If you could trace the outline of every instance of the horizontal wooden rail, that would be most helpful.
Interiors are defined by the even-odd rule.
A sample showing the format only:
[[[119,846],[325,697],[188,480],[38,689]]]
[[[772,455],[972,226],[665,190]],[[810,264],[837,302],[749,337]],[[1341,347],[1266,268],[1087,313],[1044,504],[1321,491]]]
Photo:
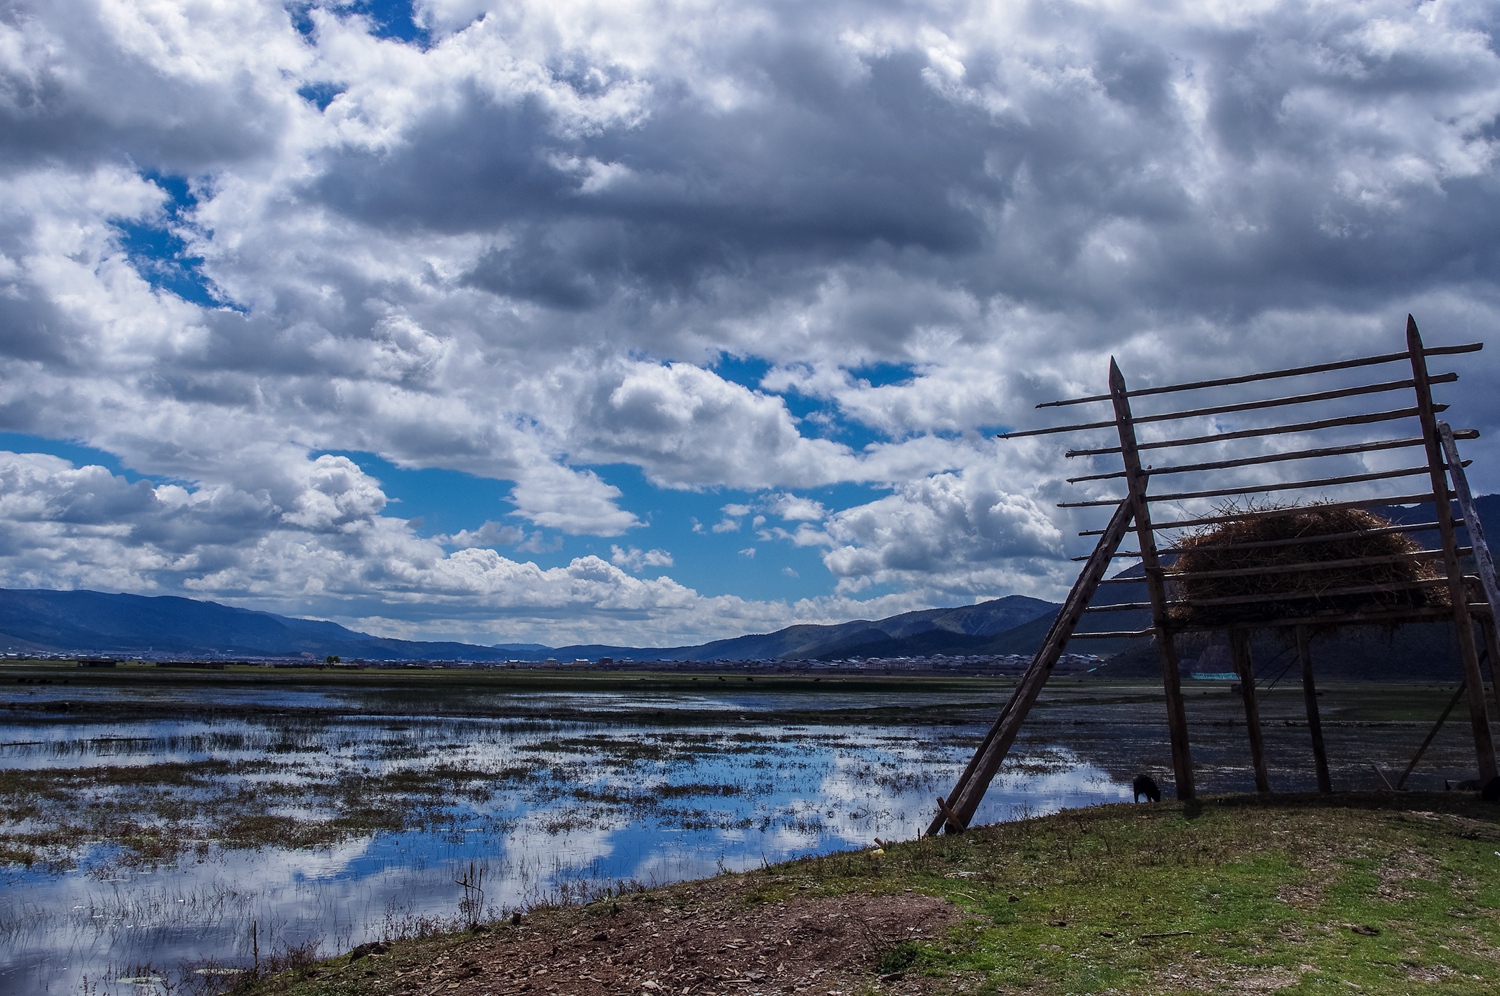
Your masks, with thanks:
[[[1256,511],[1240,511],[1224,513],[1192,519],[1152,522],[1152,528],[1156,531],[1164,531],[1204,525],[1215,525],[1252,519],[1275,518],[1296,515],[1318,510],[1330,511],[1383,506],[1411,505],[1434,501],[1434,496],[1429,492],[1409,495],[1386,496],[1340,502],[1325,502],[1312,505],[1293,505]],[[1081,531],[1079,535],[1095,535],[1097,531]]]
[[[1416,385],[1412,378],[1375,384],[1258,401],[1244,402],[1152,415],[1137,415],[1132,418],[1135,424],[1176,420],[1308,403],[1412,388]],[[1114,427],[1115,420],[1104,421],[1028,430],[1021,430],[998,434],[997,438],[1006,439]],[[1450,372],[1429,377],[1429,384],[1450,383],[1458,381],[1458,374]]]
[[[1329,613],[1259,619],[1244,624],[1257,628],[1284,628],[1302,626],[1323,626],[1353,624],[1368,625],[1382,625],[1427,622],[1451,622],[1455,613],[1451,605],[1383,611],[1378,610],[1349,613]],[[1215,632],[1223,629],[1222,624],[1198,624],[1175,622],[1168,624],[1168,629],[1175,633],[1202,632]],[[1470,603],[1469,608],[1472,615],[1488,615],[1490,610],[1486,603]]]
[[[1363,536],[1400,532],[1420,532],[1438,529],[1438,522],[1423,523],[1399,524],[1374,529],[1334,534],[1318,534],[1301,537],[1234,544],[1201,545],[1191,548],[1199,550],[1228,550],[1261,548],[1340,540]],[[1122,550],[1113,554],[1111,559],[1140,559],[1139,551]],[[1164,546],[1157,549],[1158,554],[1175,554],[1184,552],[1190,548],[1178,546]],[[1456,529],[1465,523],[1461,518],[1454,518],[1453,524]],[[1073,557],[1074,561],[1088,559],[1081,557]]]
[[[1225,606],[1276,603],[1290,601],[1305,601],[1360,594],[1370,594],[1437,586],[1447,582],[1446,577],[1387,584],[1355,586],[1318,592],[1277,592],[1194,600],[1183,599],[1171,600],[1166,603],[1166,608],[1181,607]],[[1087,607],[1084,611],[1088,613],[1098,613],[1151,610],[1153,604],[1149,602],[1118,603]]]
[[[1117,423],[1113,420],[1083,423],[1027,430],[1019,430],[997,434],[997,439],[1013,439],[1027,437],[1115,427]]]
[[[1429,560],[1442,557],[1443,551],[1438,549],[1415,551],[1406,553],[1319,561],[1307,561],[1296,564],[1266,565],[1219,570],[1184,572],[1170,568],[1163,569],[1162,573],[1169,581],[1184,578],[1224,578],[1312,572],[1382,564],[1393,564],[1411,561]],[[1459,556],[1473,552],[1471,547],[1459,548]]]
[[[1132,631],[1084,632],[1075,631],[1070,638],[1074,640],[1081,639],[1127,639],[1154,635],[1154,628]]]
[[[1330,534],[1320,534],[1271,540],[1254,541],[1234,544],[1200,545],[1191,548],[1173,545],[1159,548],[1162,553],[1182,553],[1189,549],[1218,551],[1248,549],[1261,549],[1319,542],[1337,541],[1365,536],[1407,532],[1422,532],[1438,529],[1438,522],[1430,522],[1405,524],[1399,523],[1373,529]],[[1454,519],[1455,528],[1463,523],[1461,519]]]
[[[1300,490],[1318,487],[1326,487],[1430,474],[1430,467],[1424,465],[1391,471],[1380,471],[1360,474],[1266,485],[1247,485],[1159,495],[1147,495],[1147,500],[1157,502],[1186,500],[1237,495],[1252,495],[1277,491]],[[1088,501],[1056,503],[1059,508],[1115,507],[1121,499],[1114,498]]]
[[[1431,473],[1426,465],[1387,471],[1379,471],[1360,474],[1273,484],[1230,487],[1189,492],[1181,492],[1147,496],[1147,500],[1154,502],[1181,501],[1235,495],[1249,495],[1281,491],[1328,487],[1382,480],[1392,480]]]
[[[1215,387],[1230,386],[1267,380],[1408,360],[1410,352],[1401,352],[1271,371],[1253,374],[1173,385],[1138,389],[1126,392],[1128,397],[1140,397]],[[1479,351],[1484,347],[1481,342],[1460,345],[1424,348],[1422,352],[1426,356],[1458,354]],[[1038,409],[1073,405],[1111,400],[1111,396],[1106,394],[1040,403],[1036,405]]]
[[[1335,427],[1376,423],[1418,416],[1418,408],[1411,407],[1402,409],[1358,415],[1338,417],[1283,425],[1231,431],[1193,437],[1137,443],[1137,450],[1160,449],[1214,443],[1238,439],[1314,431]],[[1116,446],[1092,449],[1070,450],[1063,454],[1068,458],[1120,453],[1122,448]],[[1446,406],[1434,406],[1435,410],[1440,407],[1446,410]]]
[[[1055,504],[1057,508],[1072,508],[1113,507],[1119,503],[1120,497],[1071,502],[1061,502]],[[1427,473],[1429,468],[1423,467],[1422,472]]]
[[[1189,574],[1168,568],[1160,569],[1167,581],[1177,581],[1186,577],[1198,579],[1242,577],[1304,573],[1441,558],[1443,551],[1439,549],[1391,555],[1341,559],[1334,561],[1311,561],[1295,564],[1250,567],[1209,571],[1195,571]],[[1150,610],[1152,604],[1148,601],[1112,603],[1088,606],[1084,611],[1094,613]],[[1273,600],[1282,597],[1316,598],[1328,593],[1319,592],[1293,596],[1276,596]],[[1472,547],[1463,547],[1458,550],[1460,557],[1472,553]],[[1175,601],[1167,604],[1209,604],[1205,602]],[[1142,583],[1143,579],[1121,579]]]
[[[1299,450],[1293,450],[1240,458],[1191,464],[1148,468],[1152,478],[1173,474],[1194,473],[1306,459],[1313,459],[1426,446],[1425,438],[1419,436]],[[1067,479],[1069,483],[1122,478],[1126,476],[1125,470],[1111,473],[1087,475]],[[1456,438],[1478,439],[1478,430],[1462,430],[1462,435],[1455,433]]]
[[[1448,585],[1449,579],[1445,577],[1353,586],[1317,592],[1275,592],[1200,599],[1185,599],[1167,602],[1167,606],[1208,607],[1247,605],[1297,601],[1306,601],[1364,594],[1374,594],[1409,590]]]

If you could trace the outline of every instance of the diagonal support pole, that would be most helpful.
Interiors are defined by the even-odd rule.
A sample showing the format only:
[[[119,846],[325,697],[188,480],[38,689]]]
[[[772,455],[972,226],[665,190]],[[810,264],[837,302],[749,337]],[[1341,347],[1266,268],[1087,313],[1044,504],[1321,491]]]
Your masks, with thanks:
[[[1130,526],[1132,515],[1132,503],[1127,499],[1119,505],[1048,632],[1041,646],[1006,705],[964,770],[946,802],[940,802],[939,811],[926,834],[932,836],[945,827],[952,833],[966,829],[990,784],[1017,737],[1020,729],[1067,644]]]

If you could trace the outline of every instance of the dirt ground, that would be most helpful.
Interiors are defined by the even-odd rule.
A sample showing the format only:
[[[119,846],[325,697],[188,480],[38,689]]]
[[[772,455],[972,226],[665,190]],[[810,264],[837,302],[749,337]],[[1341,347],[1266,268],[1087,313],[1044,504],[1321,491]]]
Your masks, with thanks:
[[[941,899],[912,893],[789,898],[760,902],[746,896],[747,881],[731,877],[712,889],[700,888],[680,906],[669,900],[643,904],[636,896],[587,908],[546,911],[458,942],[433,959],[401,965],[401,947],[359,958],[328,974],[360,980],[383,993],[454,994],[458,996],[563,993],[579,996],[626,993],[661,994],[739,993],[749,996],[790,993],[847,994],[880,979],[883,993],[920,993],[924,987],[903,972],[901,941],[934,940],[959,919],[959,910]]]

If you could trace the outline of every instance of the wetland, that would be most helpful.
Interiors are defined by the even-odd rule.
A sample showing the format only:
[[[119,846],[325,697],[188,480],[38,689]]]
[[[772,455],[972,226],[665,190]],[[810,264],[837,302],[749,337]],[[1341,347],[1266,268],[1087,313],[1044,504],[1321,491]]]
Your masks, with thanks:
[[[831,678],[458,671],[360,672],[122,668],[106,671],[11,663],[0,671],[0,993],[109,993],[221,989],[245,972],[333,954],[372,941],[429,936],[477,919],[871,845],[918,835],[1013,687],[1004,679]],[[1170,760],[1159,690],[1150,684],[1058,678],[1048,689],[975,820],[988,823],[1130,799],[1130,779],[1144,770],[1169,783]],[[1323,720],[1336,787],[1369,791],[1381,785],[1372,763],[1394,779],[1449,698],[1451,686],[1346,685],[1325,689]],[[1241,792],[1253,788],[1238,697],[1221,682],[1191,682],[1186,690],[1201,792]],[[1272,687],[1261,703],[1274,789],[1299,792],[1314,787],[1299,688]],[[1467,725],[1449,722],[1412,778],[1413,788],[1441,789],[1444,780],[1472,777]]]

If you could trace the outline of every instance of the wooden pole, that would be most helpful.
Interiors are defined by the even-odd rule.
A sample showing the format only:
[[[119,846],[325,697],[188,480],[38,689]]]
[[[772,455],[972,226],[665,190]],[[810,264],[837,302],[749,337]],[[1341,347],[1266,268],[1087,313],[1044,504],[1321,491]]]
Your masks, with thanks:
[[[1264,746],[1255,693],[1255,681],[1250,646],[1250,632],[1242,627],[1230,628],[1229,635],[1232,659],[1240,680],[1240,686],[1246,717],[1247,731],[1254,769],[1257,793],[1270,793],[1270,788],[1264,752]]]
[[[1301,666],[1305,706],[1315,762],[1319,793],[1330,794],[1332,789],[1322,729],[1309,644],[1310,640],[1307,626],[1298,626],[1295,631],[1296,643]]]
[[[1449,581],[1450,600],[1463,669],[1480,781],[1486,783],[1497,775],[1497,766],[1468,601],[1467,587],[1462,573],[1449,497],[1448,468],[1434,410],[1422,341],[1414,319],[1408,315],[1407,338],[1418,409],[1425,440],[1437,521],[1442,542],[1444,567]]]
[[[1195,796],[1194,778],[1177,654],[1167,615],[1165,584],[1155,542],[1146,495],[1147,477],[1141,466],[1128,392],[1122,373],[1113,357],[1110,364],[1109,383],[1128,486],[1128,497],[1140,547],[1140,554],[1151,602],[1155,637],[1160,657],[1176,784],[1176,796],[1187,801]]]
[[[945,802],[940,802],[939,812],[927,830],[929,837],[945,827],[951,831],[961,831],[967,827],[1066,645],[1126,533],[1131,522],[1132,508],[1129,500],[1120,502],[1107,528],[1060,610],[1040,648],[1016,689]]]
[[[1445,421],[1437,424],[1449,473],[1465,524],[1485,599],[1491,610],[1488,617],[1479,619],[1478,623],[1486,648],[1492,678],[1491,685],[1498,709],[1500,707],[1500,637],[1497,633],[1496,611],[1500,606],[1500,586],[1497,582],[1495,565],[1456,445],[1454,433]]]

